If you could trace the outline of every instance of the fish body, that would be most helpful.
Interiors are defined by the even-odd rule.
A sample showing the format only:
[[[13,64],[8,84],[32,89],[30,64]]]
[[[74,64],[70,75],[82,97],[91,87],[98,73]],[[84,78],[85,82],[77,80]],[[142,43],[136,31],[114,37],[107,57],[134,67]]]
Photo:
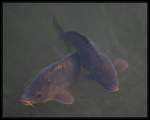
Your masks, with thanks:
[[[108,56],[103,52],[97,49],[95,45],[86,37],[77,32],[71,31],[65,32],[61,27],[56,18],[54,16],[53,22],[56,29],[57,29],[61,28],[61,29],[57,31],[62,31],[60,32],[59,33],[60,39],[62,40],[77,51],[79,55],[81,66],[83,66],[87,71],[88,69],[89,74],[87,75],[87,79],[95,80],[99,83],[105,88],[110,91],[118,91],[119,89],[119,85],[117,76],[117,72],[114,65],[112,63]]]
[[[81,64],[81,65],[89,71],[89,74],[87,79],[95,80],[101,84],[104,88],[110,91],[115,91],[119,90],[119,85],[117,76],[117,72],[114,65],[113,64],[107,55],[103,52],[97,49],[95,45],[87,38],[83,35],[80,34],[76,32],[65,32],[63,38],[66,42],[70,43],[71,46],[75,48],[78,52]]]
[[[24,89],[24,92],[20,99],[20,102],[25,105],[32,106],[33,104],[45,102],[53,100],[60,102],[58,103],[67,104],[71,104],[74,102],[74,98],[72,94],[70,93],[68,89],[72,84],[74,81],[78,79],[80,72],[81,67],[84,67],[88,72],[87,76],[86,74],[86,79],[95,80],[108,90],[112,91],[116,91],[119,90],[119,87],[116,68],[117,66],[117,69],[121,69],[123,71],[128,68],[128,63],[124,60],[123,59],[119,59],[115,60],[113,64],[107,55],[103,52],[97,49],[95,45],[86,37],[77,32],[72,31],[66,32],[64,31],[54,16],[53,19],[53,24],[56,29],[58,33],[59,38],[65,42],[67,47],[68,46],[76,51],[71,53],[67,55],[61,60],[49,65],[41,70],[37,75],[33,81]]]
[[[80,71],[80,66],[77,53],[73,53],[66,56],[61,60],[55,63],[49,65],[41,70],[34,80],[26,87],[22,96],[21,97],[20,101],[25,105],[32,105],[36,103],[46,102],[52,100],[54,100],[64,104],[71,104],[74,102],[74,98],[68,90],[68,89],[74,80],[76,80]]]

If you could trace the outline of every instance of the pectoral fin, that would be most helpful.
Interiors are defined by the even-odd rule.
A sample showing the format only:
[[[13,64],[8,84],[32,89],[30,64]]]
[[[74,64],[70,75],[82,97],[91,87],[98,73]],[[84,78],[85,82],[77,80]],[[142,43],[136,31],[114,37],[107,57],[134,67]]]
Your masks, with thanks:
[[[74,100],[74,98],[67,90],[63,89],[61,89],[58,93],[58,95],[57,93],[54,99],[55,100],[63,104],[73,104]]]
[[[113,60],[113,63],[118,73],[121,73],[127,70],[128,66],[128,62],[125,60],[121,58],[120,58]]]

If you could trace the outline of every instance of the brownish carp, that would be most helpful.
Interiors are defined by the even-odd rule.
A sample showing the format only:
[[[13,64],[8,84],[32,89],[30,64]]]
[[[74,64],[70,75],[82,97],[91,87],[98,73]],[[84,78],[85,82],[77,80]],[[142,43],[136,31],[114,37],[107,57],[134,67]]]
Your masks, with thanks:
[[[74,98],[72,94],[68,91],[68,89],[72,82],[77,79],[78,75],[80,71],[80,64],[78,59],[78,55],[77,53],[73,53],[66,56],[66,57],[59,61],[53,64],[51,64],[40,71],[38,75],[36,77],[26,88],[22,96],[21,97],[20,102],[24,104],[25,105],[31,106],[36,103],[46,102],[49,101],[54,100],[64,104],[71,104],[74,102]]]

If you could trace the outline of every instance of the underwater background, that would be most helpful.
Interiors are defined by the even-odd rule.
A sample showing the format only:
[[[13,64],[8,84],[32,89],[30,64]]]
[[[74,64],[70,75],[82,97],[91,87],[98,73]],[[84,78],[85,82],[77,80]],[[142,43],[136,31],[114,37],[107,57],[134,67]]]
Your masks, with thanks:
[[[8,117],[76,117],[74,116],[83,117],[140,117],[147,116],[147,3],[67,3],[3,3],[3,87],[3,116]],[[81,79],[73,84],[71,88],[71,92],[75,98],[75,103],[71,105],[65,105],[54,101],[38,104],[33,107],[28,107],[21,104],[18,101],[23,92],[24,87],[30,82],[41,69],[49,64],[59,60],[68,53],[64,49],[63,43],[57,39],[57,34],[52,24],[52,17],[54,14],[65,31],[73,30],[83,34],[96,44],[97,47],[102,49],[112,60],[116,58],[123,58],[128,61],[129,67],[125,73],[119,74],[120,91],[113,93],[106,90],[99,84],[96,81]]]

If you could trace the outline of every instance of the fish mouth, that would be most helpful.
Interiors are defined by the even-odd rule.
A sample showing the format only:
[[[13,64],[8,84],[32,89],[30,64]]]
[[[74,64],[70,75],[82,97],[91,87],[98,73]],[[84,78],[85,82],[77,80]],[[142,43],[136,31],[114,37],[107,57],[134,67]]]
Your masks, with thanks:
[[[119,91],[119,87],[117,86],[115,86],[111,91],[111,92],[115,92]]]
[[[33,106],[33,104],[31,100],[19,100],[19,102],[26,106]]]
[[[105,88],[107,87],[104,88],[107,90],[111,92],[118,92],[119,90],[119,86],[118,85],[114,85],[110,87]]]
[[[118,92],[119,90],[119,86],[114,86],[110,89],[108,90],[111,92]]]

